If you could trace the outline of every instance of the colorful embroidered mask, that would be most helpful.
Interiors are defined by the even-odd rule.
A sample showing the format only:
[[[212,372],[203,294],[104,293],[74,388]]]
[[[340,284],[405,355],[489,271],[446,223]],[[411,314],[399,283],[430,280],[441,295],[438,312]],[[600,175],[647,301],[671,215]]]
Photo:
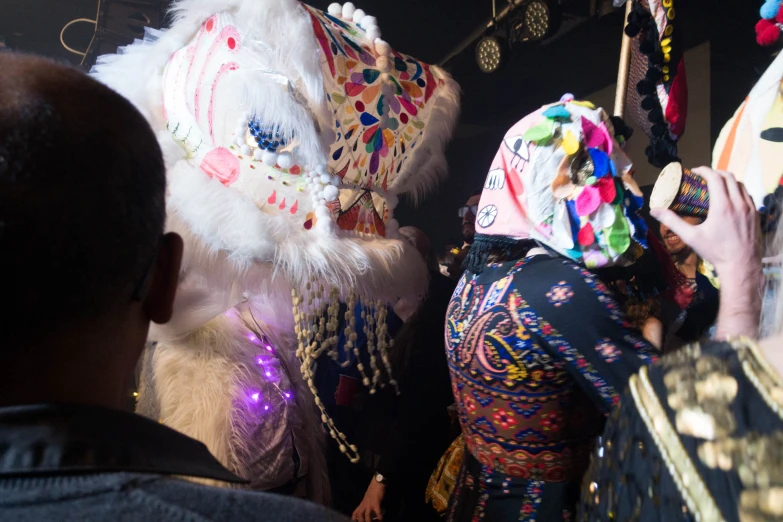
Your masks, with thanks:
[[[426,281],[425,269],[399,269],[401,243],[396,241],[398,225],[392,214],[401,194],[421,195],[445,173],[444,147],[457,120],[459,88],[444,71],[396,51],[381,39],[375,17],[346,12],[351,3],[331,14],[291,0],[225,0],[217,3],[198,0],[180,0],[175,8],[182,14],[168,32],[149,31],[146,40],[128,48],[122,55],[101,59],[94,74],[134,102],[149,119],[166,154],[169,186],[168,210],[198,242],[200,255],[221,252],[240,269],[267,262],[296,282],[323,278],[344,292],[358,288],[369,295],[393,301]]]
[[[610,119],[604,111],[588,102],[575,101],[568,95],[563,102],[544,107],[522,119],[507,132],[491,166],[482,195],[476,222],[477,235],[472,246],[478,252],[499,248],[527,239],[533,239],[590,268],[629,264],[639,257],[646,242],[647,227],[637,213],[643,203],[640,191],[631,176],[631,162],[618,145]]]

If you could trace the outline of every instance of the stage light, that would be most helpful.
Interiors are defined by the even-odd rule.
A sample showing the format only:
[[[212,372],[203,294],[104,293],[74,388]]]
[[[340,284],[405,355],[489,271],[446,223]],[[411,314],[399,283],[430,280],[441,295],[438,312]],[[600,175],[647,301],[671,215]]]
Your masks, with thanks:
[[[479,69],[485,73],[493,73],[499,69],[504,58],[504,51],[502,42],[497,36],[488,36],[481,39],[478,43],[476,49],[476,59]]]
[[[508,36],[508,40],[510,44],[516,44],[524,42],[535,42],[540,41],[549,36],[552,28],[552,12],[548,2],[544,0],[534,0],[513,11],[507,24]]]

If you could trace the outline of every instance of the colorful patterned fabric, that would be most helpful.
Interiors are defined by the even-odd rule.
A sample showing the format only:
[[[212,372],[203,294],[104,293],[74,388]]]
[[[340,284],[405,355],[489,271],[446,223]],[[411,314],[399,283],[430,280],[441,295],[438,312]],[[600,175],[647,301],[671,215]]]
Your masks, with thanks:
[[[465,274],[453,296],[447,317],[446,340],[453,390],[468,453],[480,465],[474,473],[467,471],[449,512],[450,520],[473,520],[483,513],[487,520],[509,520],[489,516],[498,501],[515,506],[519,520],[536,520],[536,512],[573,514],[574,489],[587,465],[589,451],[602,426],[604,415],[615,405],[630,376],[655,358],[651,347],[622,323],[622,312],[605,286],[593,275],[569,260],[544,255],[487,267],[480,275]],[[544,500],[530,500],[534,491],[539,491]],[[555,520],[543,516],[537,520]],[[506,480],[511,487],[501,487]]]
[[[461,434],[452,444],[440,460],[436,469],[430,478],[425,495],[425,500],[433,506],[438,513],[443,514],[446,512],[449,501],[454,491],[458,477],[464,461],[464,439]]]
[[[345,185],[357,187],[350,196],[341,195],[342,210],[337,222],[341,229],[384,236],[386,203],[383,197],[372,197],[364,189],[380,189],[380,194],[403,185],[411,162],[414,149],[421,143],[435,106],[432,102],[436,91],[444,86],[444,79],[427,64],[389,48],[369,41],[360,27],[353,23],[306,5],[312,19],[314,32],[322,53],[321,63],[326,93],[335,122],[336,139],[330,149],[330,165]],[[377,51],[388,50],[388,56]]]
[[[543,242],[558,252],[590,268],[629,264],[638,258],[646,241],[647,228],[637,212],[643,202],[640,191],[630,175],[632,164],[615,139],[611,120],[605,112],[588,102],[575,101],[568,96],[562,102],[544,107],[521,120],[508,131],[495,157],[487,177],[477,216],[473,257],[491,248],[530,238]],[[484,259],[469,261],[471,270],[479,272]]]

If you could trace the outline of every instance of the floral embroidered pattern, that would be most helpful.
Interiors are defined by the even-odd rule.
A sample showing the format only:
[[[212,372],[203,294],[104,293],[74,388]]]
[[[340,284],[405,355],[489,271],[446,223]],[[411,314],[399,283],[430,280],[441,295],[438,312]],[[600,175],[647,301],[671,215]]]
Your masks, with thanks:
[[[530,522],[535,522],[538,508],[541,503],[544,483],[543,481],[531,480],[526,487],[524,501],[520,513],[519,521]]]
[[[595,348],[598,353],[609,363],[616,361],[620,357],[621,353],[620,349],[609,339],[603,339]]]
[[[570,302],[571,299],[574,295],[571,285],[566,284],[566,281],[562,281],[557,285],[553,286],[549,292],[546,295],[550,303],[557,307],[559,307]]]
[[[502,409],[498,409],[493,416],[494,422],[495,424],[501,426],[505,430],[513,429],[517,424],[517,422],[513,414]]]

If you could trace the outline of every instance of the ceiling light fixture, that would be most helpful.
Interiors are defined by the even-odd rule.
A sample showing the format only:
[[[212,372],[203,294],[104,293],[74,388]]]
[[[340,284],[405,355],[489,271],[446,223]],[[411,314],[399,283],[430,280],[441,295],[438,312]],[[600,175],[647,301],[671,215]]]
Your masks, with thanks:
[[[479,40],[476,49],[476,61],[480,70],[485,73],[494,73],[500,68],[505,57],[504,47],[502,41],[496,36],[487,36]]]

